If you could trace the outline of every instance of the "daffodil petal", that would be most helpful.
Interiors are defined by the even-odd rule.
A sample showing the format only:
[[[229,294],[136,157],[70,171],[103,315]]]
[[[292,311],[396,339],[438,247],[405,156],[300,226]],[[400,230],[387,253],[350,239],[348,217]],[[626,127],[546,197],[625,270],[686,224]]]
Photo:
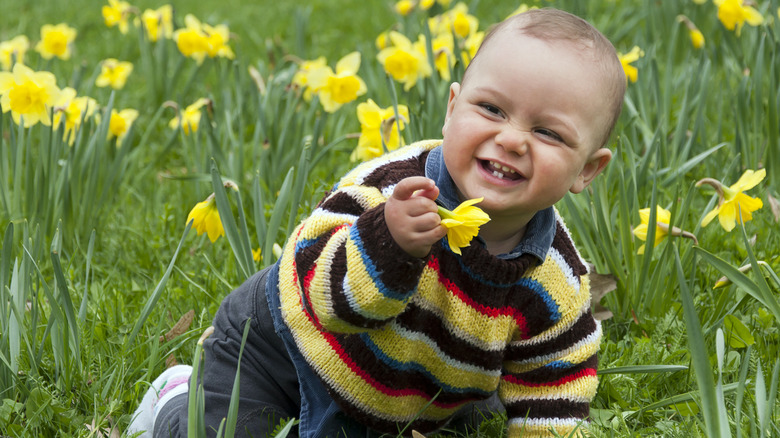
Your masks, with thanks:
[[[762,181],[766,176],[766,169],[762,168],[757,171],[750,170],[746,170],[737,182],[729,188],[738,191],[745,191],[750,189],[754,187]]]
[[[702,226],[707,226],[718,214],[720,210],[720,207],[716,207],[705,215],[701,223]]]

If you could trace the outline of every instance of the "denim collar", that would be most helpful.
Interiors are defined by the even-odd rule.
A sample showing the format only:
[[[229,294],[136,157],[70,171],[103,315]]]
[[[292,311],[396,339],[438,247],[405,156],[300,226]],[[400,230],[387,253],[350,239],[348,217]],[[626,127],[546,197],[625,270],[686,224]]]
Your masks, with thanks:
[[[556,228],[555,212],[552,206],[537,212],[528,223],[523,237],[517,246],[512,251],[496,256],[502,259],[515,259],[526,253],[536,257],[543,263],[552,244]],[[457,189],[447,169],[443,159],[442,146],[440,145],[431,151],[427,158],[425,166],[425,176],[433,180],[439,189],[439,195],[437,202],[450,211],[459,205]],[[484,241],[478,237],[479,241],[484,245]]]

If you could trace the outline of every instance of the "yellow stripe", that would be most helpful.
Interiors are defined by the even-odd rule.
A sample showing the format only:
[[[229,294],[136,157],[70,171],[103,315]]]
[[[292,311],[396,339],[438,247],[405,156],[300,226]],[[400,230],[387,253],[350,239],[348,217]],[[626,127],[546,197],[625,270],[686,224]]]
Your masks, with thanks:
[[[544,386],[534,387],[515,384],[502,379],[499,389],[499,395],[502,400],[510,401],[519,400],[526,400],[531,398],[548,399],[560,399],[570,397],[587,398],[591,398],[595,396],[598,385],[598,378],[595,376],[585,376],[560,386]]]
[[[492,317],[481,313],[452,294],[438,280],[438,273],[429,267],[426,267],[418,287],[419,295],[414,299],[424,301],[423,307],[427,308],[434,307],[445,321],[458,330],[463,332],[485,344],[492,344],[497,342],[508,343],[513,333],[517,331],[517,324],[512,316],[504,315],[496,317]]]
[[[444,357],[427,343],[421,340],[412,340],[404,338],[390,327],[381,331],[369,333],[371,340],[386,354],[393,359],[405,364],[412,362],[421,365],[437,379],[447,385],[454,387],[461,387],[467,381],[469,387],[475,387],[485,391],[493,391],[497,386],[501,376],[488,374],[484,371],[476,371],[463,368],[456,363],[447,363],[448,357]]]
[[[404,310],[406,306],[406,302],[387,297],[378,290],[375,279],[370,276],[364,264],[361,252],[351,239],[346,243],[347,265],[347,281],[350,288],[354,293],[353,297],[357,300],[356,304],[362,311],[374,318],[382,320],[396,316]]]
[[[522,363],[512,362],[508,362],[505,364],[508,371],[511,373],[517,374],[527,372],[541,367],[555,361],[563,361],[571,363],[582,363],[598,352],[601,338],[600,336],[595,338],[594,342],[589,342],[583,345],[564,356],[560,357],[556,357],[540,362],[526,362]]]
[[[543,426],[539,425],[526,425],[510,423],[508,430],[508,436],[511,438],[548,438],[554,436],[550,430],[551,427],[557,434],[563,437],[569,437],[575,427],[571,426],[557,425],[559,426],[547,425]],[[585,433],[582,426],[580,426],[573,436],[577,438],[586,437]]]

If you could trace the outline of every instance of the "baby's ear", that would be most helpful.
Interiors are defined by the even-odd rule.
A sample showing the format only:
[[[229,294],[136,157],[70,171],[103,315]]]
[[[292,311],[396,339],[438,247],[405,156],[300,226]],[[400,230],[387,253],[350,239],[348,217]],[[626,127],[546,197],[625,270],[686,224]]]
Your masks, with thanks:
[[[448,101],[444,124],[442,128],[442,136],[446,130],[448,121],[452,113],[455,103],[456,99],[460,92],[460,84],[456,82],[453,82],[450,87],[450,91]]]
[[[592,182],[595,177],[601,173],[612,158],[612,153],[610,149],[606,148],[598,148],[589,158],[585,164],[577,179],[570,189],[571,193],[579,193],[585,189]]]

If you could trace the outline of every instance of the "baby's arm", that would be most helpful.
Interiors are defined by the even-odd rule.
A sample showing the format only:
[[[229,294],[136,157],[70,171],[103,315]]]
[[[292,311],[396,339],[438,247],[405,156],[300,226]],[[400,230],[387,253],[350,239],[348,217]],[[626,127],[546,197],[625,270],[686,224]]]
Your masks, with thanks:
[[[415,257],[424,257],[430,252],[431,246],[444,237],[446,230],[441,224],[441,220],[437,212],[437,206],[434,201],[438,196],[439,191],[432,180],[421,176],[402,179],[396,186],[391,197],[387,200],[384,212],[385,219],[388,228],[394,240],[404,251]]]
[[[360,166],[345,176],[289,238],[280,266],[280,288],[295,289],[295,295],[310,318],[324,329],[334,332],[353,333],[382,327],[404,311],[414,293],[427,261],[424,257],[430,250],[430,246],[443,235],[433,199],[439,191],[429,179],[405,175],[421,175],[423,163],[410,158],[407,150],[399,159],[390,154],[387,160]]]

